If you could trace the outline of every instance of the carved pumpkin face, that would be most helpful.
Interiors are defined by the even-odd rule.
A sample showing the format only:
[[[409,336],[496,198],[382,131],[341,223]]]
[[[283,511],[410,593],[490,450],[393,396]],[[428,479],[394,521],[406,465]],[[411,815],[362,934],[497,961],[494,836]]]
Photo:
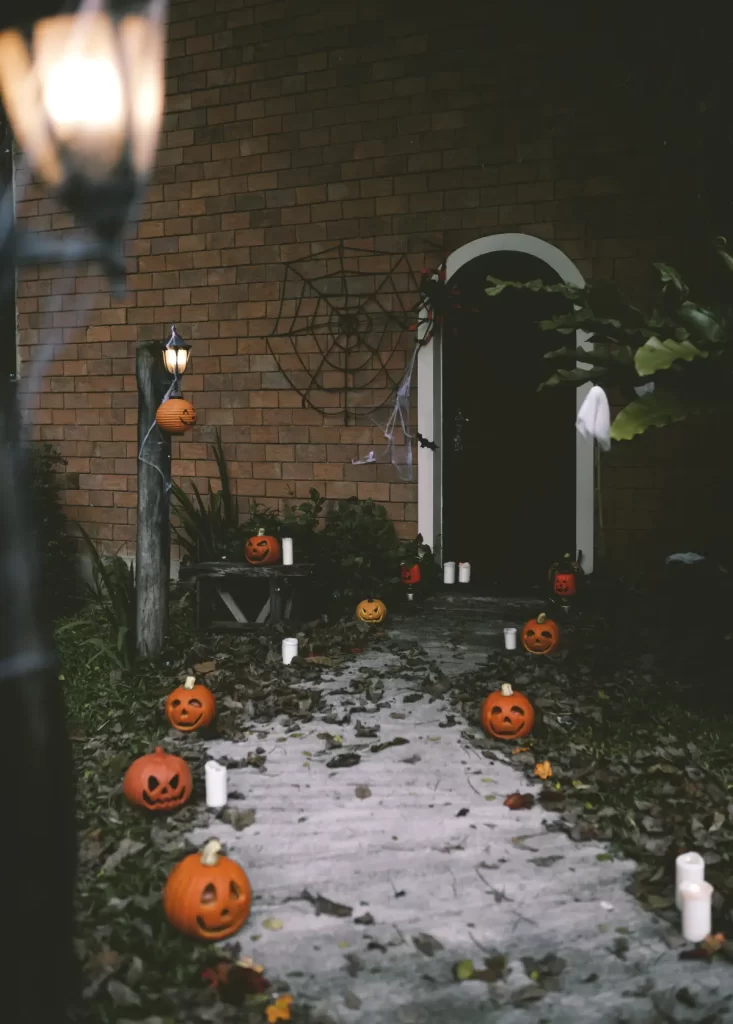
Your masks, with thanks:
[[[256,536],[248,539],[245,546],[245,558],[252,565],[269,565],[278,561],[281,554],[281,546],[276,537],[265,535],[265,528],[261,528]]]
[[[575,575],[571,573],[555,572],[553,580],[553,590],[556,595],[562,597],[569,597],[576,595],[576,582]]]
[[[191,771],[185,761],[180,757],[167,753],[159,746],[153,753],[137,758],[126,771],[123,782],[123,792],[128,801],[151,811],[169,811],[182,806],[190,797],[193,787]]]
[[[221,846],[217,840],[210,840],[200,853],[191,854],[178,863],[170,873],[163,892],[164,911],[170,923],[181,932],[192,937],[209,941],[220,941],[238,932],[249,916],[252,899],[252,890],[247,876],[238,863],[220,854]]]
[[[421,571],[420,566],[417,562],[413,564],[405,564],[401,566],[401,582],[404,584],[418,584],[421,580]]]
[[[559,646],[560,638],[560,631],[557,623],[547,617],[545,613],[541,613],[536,619],[529,620],[523,628],[521,636],[524,648],[530,653],[539,655],[552,653]]]
[[[197,416],[195,408],[182,397],[175,397],[169,399],[161,404],[156,413],[156,422],[162,431],[173,435],[181,435],[196,424]]]
[[[534,708],[526,696],[513,690],[510,684],[502,684],[501,689],[488,695],[482,705],[480,717],[482,726],[489,734],[498,739],[515,739],[527,736],[532,731],[535,720]]]
[[[213,693],[204,685],[196,682],[195,677],[189,676],[183,685],[178,687],[169,694],[166,701],[165,710],[169,722],[177,731],[190,732],[208,725],[213,721],[216,711],[216,703]]]
[[[359,620],[370,623],[381,623],[385,619],[387,612],[386,605],[380,600],[369,598],[362,601],[357,605],[356,612],[356,616]]]

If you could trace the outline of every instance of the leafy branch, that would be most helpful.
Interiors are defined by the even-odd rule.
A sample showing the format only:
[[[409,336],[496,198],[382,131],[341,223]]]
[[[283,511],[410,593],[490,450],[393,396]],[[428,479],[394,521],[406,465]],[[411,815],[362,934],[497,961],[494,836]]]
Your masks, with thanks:
[[[612,423],[611,436],[616,440],[629,440],[654,426],[658,427],[708,412],[717,412],[729,402],[729,389],[733,375],[733,311],[730,286],[722,302],[709,305],[691,301],[689,288],[675,268],[663,263],[655,263],[660,285],[656,309],[646,312],[628,302],[614,282],[592,281],[583,287],[562,284],[546,285],[542,281],[510,282],[488,277],[487,296],[498,296],[507,288],[562,295],[573,308],[539,324],[543,330],[569,335],[581,330],[585,336],[580,348],[564,345],[544,355],[556,367],[539,388],[573,385],[597,384],[620,395],[626,403]],[[715,243],[724,267],[733,275],[733,257],[727,252],[724,238]],[[650,392],[639,395],[638,387],[651,384]]]

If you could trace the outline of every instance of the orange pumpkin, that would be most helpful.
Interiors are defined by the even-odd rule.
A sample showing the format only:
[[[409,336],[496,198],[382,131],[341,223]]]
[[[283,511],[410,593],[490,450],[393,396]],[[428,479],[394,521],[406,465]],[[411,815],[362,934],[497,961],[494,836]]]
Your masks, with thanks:
[[[511,740],[528,736],[535,724],[535,710],[526,695],[513,691],[511,684],[503,683],[500,689],[488,695],[482,704],[480,716],[482,726],[493,738]]]
[[[209,725],[214,719],[216,712],[216,703],[214,695],[209,688],[202,684],[197,682],[194,676],[188,676],[183,685],[178,687],[169,694],[166,701],[165,712],[169,722],[175,729],[185,732],[190,732]]]
[[[582,573],[580,561],[580,552],[577,560],[573,559],[570,554],[566,553],[561,560],[552,565],[549,575],[553,594],[563,600],[574,597],[578,589],[578,580]]]
[[[156,413],[156,422],[161,430],[171,435],[182,435],[197,423],[196,411],[192,404],[181,396],[170,398],[161,404]]]
[[[180,757],[165,752],[161,747],[157,747],[154,752],[138,757],[128,768],[123,779],[123,793],[129,802],[151,811],[166,811],[173,810],[183,805],[190,798],[193,788],[192,774],[186,762]]]
[[[386,606],[381,600],[369,598],[361,601],[357,606],[356,611],[356,618],[367,623],[377,624],[383,622],[386,617],[387,611]]]
[[[401,567],[401,582],[404,584],[418,584],[421,580],[421,571],[420,566],[417,562],[413,564],[403,564]]]
[[[221,845],[216,839],[208,841],[201,852],[188,855],[173,868],[167,880],[163,893],[163,907],[168,920],[176,929],[189,936],[209,941],[219,941],[235,934],[249,917],[252,899],[251,885],[245,873],[238,863],[221,854]]]
[[[521,637],[525,650],[532,654],[541,655],[552,653],[558,648],[560,641],[560,630],[558,625],[555,621],[548,618],[544,612],[529,621],[523,627]]]
[[[277,562],[281,555],[281,545],[277,538],[265,534],[265,528],[260,528],[256,536],[248,539],[245,546],[245,558],[252,565],[268,565]]]
[[[562,598],[576,595],[576,581],[574,573],[567,573],[555,572],[553,579],[553,590],[556,595]]]

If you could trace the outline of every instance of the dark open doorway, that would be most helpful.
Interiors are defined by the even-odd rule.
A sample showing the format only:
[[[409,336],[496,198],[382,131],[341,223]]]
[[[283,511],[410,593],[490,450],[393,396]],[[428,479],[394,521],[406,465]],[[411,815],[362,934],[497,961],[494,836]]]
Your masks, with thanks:
[[[536,323],[568,308],[562,297],[508,289],[496,298],[485,296],[487,274],[507,280],[558,282],[560,277],[539,258],[510,250],[480,255],[462,267],[450,280],[460,307],[445,316],[442,345],[443,405],[443,551],[445,560],[471,561],[473,585],[487,592],[518,593],[542,582],[552,561],[575,546],[576,483],[575,478],[575,391],[571,389],[536,389],[552,369],[542,354],[560,344],[574,344],[574,338],[542,331]]]

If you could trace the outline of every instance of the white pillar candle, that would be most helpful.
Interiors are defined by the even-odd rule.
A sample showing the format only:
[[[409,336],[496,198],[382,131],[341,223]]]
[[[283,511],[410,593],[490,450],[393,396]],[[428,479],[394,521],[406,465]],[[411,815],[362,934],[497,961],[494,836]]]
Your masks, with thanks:
[[[444,584],[455,584],[455,574],[456,566],[455,562],[445,562],[444,565],[444,579],[443,577]]]
[[[298,654],[298,642],[297,638],[286,638],[282,640],[281,650],[282,648],[282,660],[285,665],[289,665]]]
[[[205,765],[206,805],[211,808],[220,808],[225,806],[227,802],[227,767],[214,760],[208,760]]]
[[[680,891],[680,887],[683,882],[701,883],[704,879],[705,864],[701,855],[695,852],[687,852],[677,856],[675,864],[675,881],[676,905],[678,910],[682,910],[682,901]]]
[[[682,930],[683,938],[688,942],[699,943],[712,933],[712,897],[713,889],[710,883],[704,881],[698,882],[687,881],[680,884],[680,893],[682,901]]]
[[[471,570],[470,563],[466,562],[461,562],[458,566],[458,579],[459,583],[466,584],[470,582]]]
[[[515,650],[517,646],[517,631],[516,627],[505,627],[503,631],[504,635],[504,639],[505,649],[510,650]]]
[[[283,537],[281,546],[282,548],[282,565],[293,565],[294,558],[293,553],[293,539],[288,537]]]

